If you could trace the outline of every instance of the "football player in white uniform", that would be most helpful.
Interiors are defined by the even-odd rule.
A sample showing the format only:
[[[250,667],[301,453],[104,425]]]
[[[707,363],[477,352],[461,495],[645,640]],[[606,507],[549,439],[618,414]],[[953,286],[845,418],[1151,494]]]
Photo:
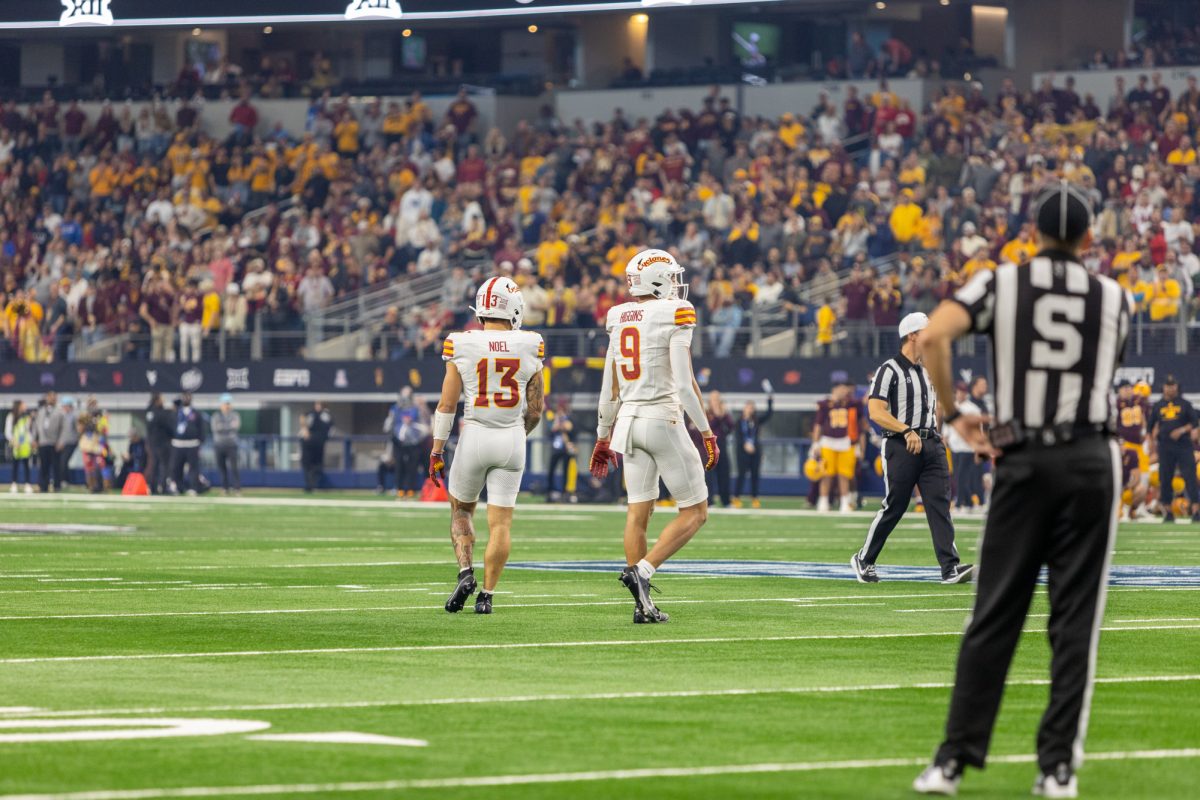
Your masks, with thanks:
[[[540,334],[520,330],[524,302],[517,284],[503,276],[489,279],[477,290],[475,312],[484,329],[449,334],[441,354],[447,366],[440,401],[435,414],[429,476],[440,487],[445,474],[444,447],[450,436],[460,396],[464,396],[464,424],[449,476],[448,491],[451,507],[451,537],[460,569],[456,588],[445,604],[447,612],[458,613],[477,587],[473,569],[474,530],[473,515],[482,490],[487,487],[488,538],[483,585],[475,605],[475,613],[492,613],[493,593],[509,555],[512,517],[526,462],[526,436],[540,423],[544,405],[542,366],[545,345]]]
[[[625,268],[629,293],[635,300],[611,308],[607,318],[609,340],[599,407],[597,441],[591,460],[592,475],[603,479],[624,453],[628,504],[624,543],[627,565],[620,577],[635,599],[634,623],[666,622],[669,616],[657,609],[650,596],[650,579],[658,568],[689,541],[707,520],[707,490],[703,472],[716,466],[720,452],[704,411],[700,391],[693,375],[690,347],[696,323],[696,309],[686,301],[686,287],[679,281],[684,269],[664,250],[647,250],[634,257]],[[647,550],[647,525],[658,497],[660,476],[678,505],[679,515],[667,524],[652,550]],[[702,434],[706,457],[704,463],[685,429],[684,412]]]

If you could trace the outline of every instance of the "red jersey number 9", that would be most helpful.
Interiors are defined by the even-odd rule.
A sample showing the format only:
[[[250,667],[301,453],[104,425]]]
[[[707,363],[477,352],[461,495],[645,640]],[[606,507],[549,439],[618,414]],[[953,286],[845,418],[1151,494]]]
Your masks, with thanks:
[[[493,402],[497,408],[513,408],[520,403],[520,388],[516,378],[521,363],[519,359],[495,359],[494,361],[484,358],[477,363],[478,394],[474,403],[475,407],[488,408]],[[496,392],[493,396],[489,394],[489,363],[494,364],[494,371],[501,374],[500,387],[509,393]]]
[[[632,326],[621,330],[619,337],[619,344],[621,356],[630,362],[621,364],[621,375],[625,380],[630,381],[638,379],[641,374],[640,345],[640,331]]]

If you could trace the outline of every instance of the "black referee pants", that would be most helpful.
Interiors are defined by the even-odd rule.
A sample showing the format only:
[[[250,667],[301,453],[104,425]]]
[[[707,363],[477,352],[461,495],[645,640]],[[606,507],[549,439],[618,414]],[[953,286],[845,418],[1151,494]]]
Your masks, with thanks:
[[[1189,437],[1181,437],[1180,441],[1159,441],[1158,449],[1159,457],[1160,503],[1165,511],[1169,511],[1174,498],[1173,478],[1177,468],[1184,482],[1186,497],[1191,504],[1200,503],[1197,486],[1195,457]]]
[[[920,488],[938,562],[944,575],[958,565],[960,560],[954,541],[954,530],[950,515],[950,492],[949,473],[944,445],[939,439],[923,439],[921,453],[909,454],[902,437],[886,437],[883,441],[881,453],[886,494],[881,507],[870,526],[865,544],[860,552],[861,560],[867,564],[875,564],[888,538],[907,510],[914,488]]]
[[[1038,762],[1044,773],[1064,762],[1079,766],[1086,729],[1100,624],[1103,614],[1110,555],[1115,539],[1121,470],[1118,444],[1106,438],[1097,437],[1055,447],[1027,447],[999,458],[990,512],[981,542],[974,609],[962,641],[944,741],[935,760],[941,765],[954,758],[962,764],[983,768],[1011,659],[1018,643],[1041,567],[1048,566],[1050,611],[1048,630],[1052,654],[1050,699],[1038,732]]]

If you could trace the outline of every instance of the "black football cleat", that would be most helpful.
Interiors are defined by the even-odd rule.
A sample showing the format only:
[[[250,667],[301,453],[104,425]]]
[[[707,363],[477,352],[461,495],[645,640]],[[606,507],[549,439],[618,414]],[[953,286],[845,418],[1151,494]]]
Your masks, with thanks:
[[[493,594],[482,590],[477,595],[475,606],[475,614],[492,614]]]
[[[658,610],[650,596],[651,585],[648,579],[643,578],[636,568],[628,565],[623,571],[620,577],[621,582],[628,588],[635,599],[636,607],[633,621],[637,624],[667,622],[670,616]]]
[[[445,604],[445,610],[450,613],[457,613],[463,609],[467,600],[476,590],[477,584],[473,574],[473,569],[468,568],[459,572],[457,585]]]

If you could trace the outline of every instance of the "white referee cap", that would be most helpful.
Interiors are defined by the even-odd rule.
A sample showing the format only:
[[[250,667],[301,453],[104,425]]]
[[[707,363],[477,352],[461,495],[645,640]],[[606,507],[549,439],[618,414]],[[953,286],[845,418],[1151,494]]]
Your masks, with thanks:
[[[899,334],[902,339],[927,327],[929,319],[926,314],[919,312],[914,312],[905,316],[901,321],[899,325]]]

